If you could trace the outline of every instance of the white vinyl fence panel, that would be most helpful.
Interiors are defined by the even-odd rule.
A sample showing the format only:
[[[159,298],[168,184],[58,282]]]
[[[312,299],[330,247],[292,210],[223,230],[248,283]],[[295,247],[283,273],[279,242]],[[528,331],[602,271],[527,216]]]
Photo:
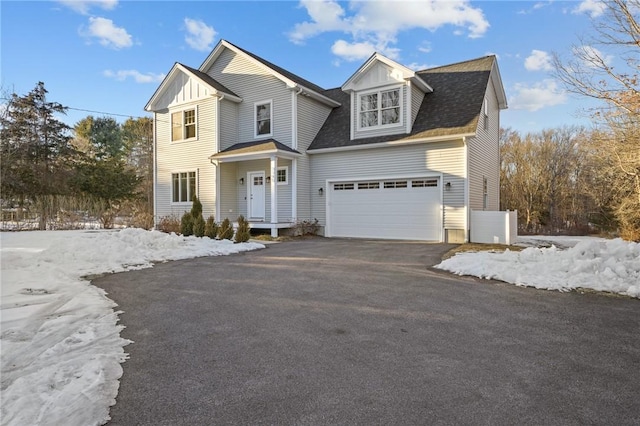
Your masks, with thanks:
[[[517,235],[517,211],[477,211],[471,210],[471,225],[470,223],[471,242],[478,243],[493,243],[510,245],[516,241]]]

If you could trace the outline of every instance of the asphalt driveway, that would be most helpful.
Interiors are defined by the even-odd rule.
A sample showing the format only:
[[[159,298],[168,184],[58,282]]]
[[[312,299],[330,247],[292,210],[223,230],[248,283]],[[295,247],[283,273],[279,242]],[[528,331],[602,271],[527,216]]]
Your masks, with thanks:
[[[111,409],[112,425],[160,425],[269,424],[280,425],[543,424],[640,424],[640,300],[594,294],[562,293],[521,288],[497,282],[455,277],[428,269],[448,249],[447,245],[317,238],[271,245],[267,249],[244,254],[164,263],[150,269],[111,275],[95,280],[122,309],[123,336],[136,342],[126,348],[131,358],[123,364],[124,371],[116,405]]]

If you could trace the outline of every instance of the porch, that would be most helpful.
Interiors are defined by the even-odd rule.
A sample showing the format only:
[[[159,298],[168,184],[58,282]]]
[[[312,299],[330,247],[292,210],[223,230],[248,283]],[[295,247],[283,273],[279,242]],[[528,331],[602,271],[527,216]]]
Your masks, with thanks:
[[[269,140],[236,144],[209,157],[216,170],[216,211],[220,220],[227,218],[235,224],[239,215],[243,215],[253,229],[270,229],[272,237],[277,237],[280,229],[291,228],[297,221],[297,160],[302,154],[291,148],[274,140]]]

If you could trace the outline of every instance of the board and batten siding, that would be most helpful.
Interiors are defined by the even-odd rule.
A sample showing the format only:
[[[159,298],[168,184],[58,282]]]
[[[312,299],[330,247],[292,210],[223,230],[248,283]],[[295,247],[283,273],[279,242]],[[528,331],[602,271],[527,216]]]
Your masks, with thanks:
[[[332,109],[308,97],[298,95],[297,103],[298,109],[297,113],[298,125],[298,151],[305,155],[297,159],[297,219],[301,221],[304,220],[311,220],[314,218],[311,213],[311,199],[318,196],[318,187],[311,187],[311,157],[305,153],[329,115]]]
[[[155,215],[157,219],[167,216],[180,216],[191,209],[191,202],[185,203],[172,203],[172,173],[181,172],[195,171],[197,180],[196,193],[203,205],[203,216],[215,215],[215,167],[210,163],[209,156],[215,152],[215,123],[217,99],[211,97],[194,102],[173,105],[168,109],[157,112],[156,117],[156,147],[157,152],[156,167],[156,208]],[[196,108],[196,139],[176,142],[171,142],[171,113],[191,108]]]
[[[238,114],[237,124],[238,142],[248,142],[268,138],[264,136],[255,137],[254,103],[272,100],[272,133],[270,137],[286,145],[291,147],[291,92],[282,81],[272,75],[262,67],[242,55],[236,53],[229,49],[225,49],[212,65],[210,69],[205,72],[242,98],[242,102],[237,106]]]
[[[403,177],[416,177],[428,175],[442,175],[441,185],[451,182],[450,190],[443,191],[444,217],[444,229],[465,229],[465,148],[463,142],[460,140],[380,148],[364,149],[317,154],[312,154],[312,188],[323,188],[325,194],[321,197],[312,197],[312,216],[319,219],[321,225],[326,226],[326,194],[330,191],[326,186],[327,181],[346,179],[352,180]]]
[[[469,201],[470,209],[494,211],[499,210],[500,163],[499,142],[499,117],[500,113],[497,96],[491,78],[489,82],[485,96],[488,106],[488,129],[484,125],[484,109],[481,111],[475,137],[467,138],[469,160]],[[487,205],[484,209],[483,178],[487,178]]]

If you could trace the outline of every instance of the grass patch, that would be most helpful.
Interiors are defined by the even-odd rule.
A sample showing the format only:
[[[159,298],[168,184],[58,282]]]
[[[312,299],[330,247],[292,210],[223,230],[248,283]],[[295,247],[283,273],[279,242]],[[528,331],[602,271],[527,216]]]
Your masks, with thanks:
[[[525,247],[516,246],[512,245],[511,246],[502,244],[492,244],[470,243],[464,243],[450,250],[444,254],[442,260],[445,260],[451,257],[458,253],[467,252],[478,252],[482,251],[499,252],[503,252],[508,249],[511,251],[522,251]]]

